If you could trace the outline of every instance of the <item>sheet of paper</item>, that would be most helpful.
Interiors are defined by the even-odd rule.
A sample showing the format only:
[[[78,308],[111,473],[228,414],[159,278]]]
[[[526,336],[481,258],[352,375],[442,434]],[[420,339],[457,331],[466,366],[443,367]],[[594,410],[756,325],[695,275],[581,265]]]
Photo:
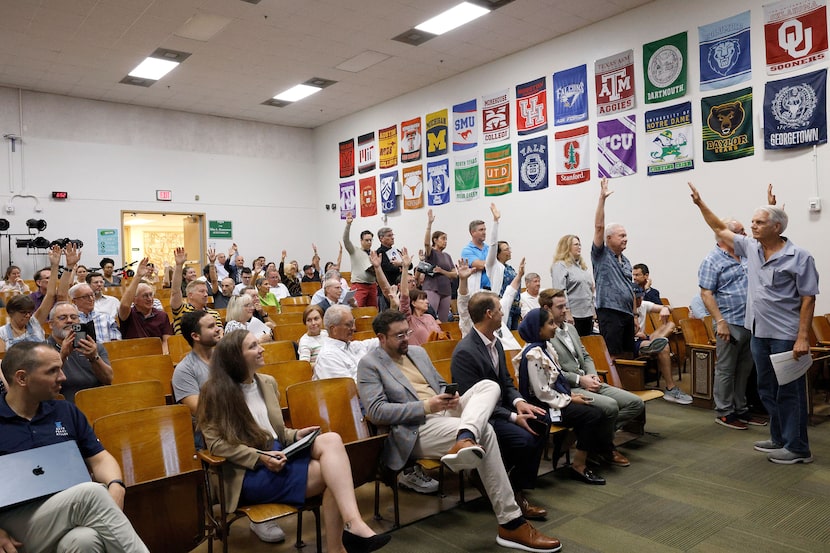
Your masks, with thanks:
[[[793,350],[770,355],[770,359],[772,363],[779,385],[782,386],[795,380],[804,375],[811,366],[813,362],[812,355],[808,354],[802,356],[797,360],[793,358]]]

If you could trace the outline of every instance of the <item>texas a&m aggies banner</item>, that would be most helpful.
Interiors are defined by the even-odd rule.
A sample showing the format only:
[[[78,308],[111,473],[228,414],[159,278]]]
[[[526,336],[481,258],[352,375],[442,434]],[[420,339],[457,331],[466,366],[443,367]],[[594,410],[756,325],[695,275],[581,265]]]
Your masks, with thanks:
[[[827,28],[826,0],[784,0],[764,6],[764,29],[766,52],[767,73],[771,75],[803,68],[826,59],[828,47]]]
[[[597,114],[602,116],[634,108],[635,103],[634,86],[633,49],[595,61],[595,79]]]

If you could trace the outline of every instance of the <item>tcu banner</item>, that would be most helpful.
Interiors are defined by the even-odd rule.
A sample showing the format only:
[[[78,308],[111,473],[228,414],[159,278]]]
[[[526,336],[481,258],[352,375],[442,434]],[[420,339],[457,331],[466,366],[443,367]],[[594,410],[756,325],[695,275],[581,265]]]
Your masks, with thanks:
[[[826,99],[826,82],[827,70],[823,69],[816,72],[766,83],[764,99],[764,135],[765,149],[781,149],[823,144],[827,142]]]
[[[767,73],[771,75],[803,68],[826,59],[828,46],[827,27],[826,0],[783,0],[778,2],[764,6],[764,28],[766,52]]]
[[[632,175],[636,173],[637,168],[636,149],[636,122],[635,115],[630,115],[621,118],[598,122],[597,127],[599,162],[598,160],[598,172],[600,177],[614,178]]]
[[[427,187],[428,205],[432,206],[448,204],[450,200],[449,161],[446,159],[427,163]]]
[[[634,83],[633,49],[595,61],[595,79],[597,114],[601,116],[631,109],[635,106]]]
[[[340,199],[339,203],[340,207],[340,218],[344,221],[346,218],[348,213],[351,213],[353,217],[357,217],[356,204],[355,181],[340,182]]]
[[[398,210],[397,195],[398,170],[386,173],[381,173],[379,178],[380,188],[381,209],[384,214]]]
[[[518,135],[526,135],[547,129],[547,109],[546,78],[542,77],[530,82],[522,84],[516,86],[517,129]]]

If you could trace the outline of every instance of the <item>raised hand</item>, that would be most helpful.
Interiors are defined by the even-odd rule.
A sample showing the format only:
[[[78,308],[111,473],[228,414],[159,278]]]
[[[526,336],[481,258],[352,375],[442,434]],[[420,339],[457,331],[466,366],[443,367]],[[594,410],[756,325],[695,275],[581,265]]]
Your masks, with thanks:
[[[209,259],[210,264],[214,264],[216,260],[217,256],[216,252],[214,248],[209,248],[207,251],[208,261]]]
[[[602,178],[600,182],[601,188],[601,195],[603,198],[607,198],[609,196],[614,193],[614,191],[609,189],[608,186],[608,182],[607,178]]]
[[[768,185],[767,194],[767,201],[768,205],[772,205],[773,206],[777,205],[776,195],[773,192],[773,186],[771,183]]]
[[[73,267],[79,262],[81,255],[81,248],[77,247],[73,242],[68,242],[64,249],[64,253],[67,266],[71,266]]]
[[[435,219],[432,209],[429,209],[427,213],[428,217],[428,224],[431,226]]]
[[[62,254],[61,248],[57,245],[52,245],[47,254],[51,265],[54,266],[59,265]]]
[[[353,222],[354,218],[352,213],[349,211],[346,216],[346,221],[347,225],[349,225]]]
[[[182,266],[187,260],[187,253],[183,247],[176,247],[174,250],[174,261],[177,266]],[[235,243],[234,246],[235,248]]]
[[[456,268],[459,279],[467,280],[474,271],[469,265],[468,259],[460,258],[456,264]]]
[[[139,265],[136,271],[136,278],[140,279],[150,275],[152,271],[148,266],[149,262],[149,257],[144,257],[139,263]]]
[[[691,197],[693,201],[694,204],[699,205],[700,205],[701,201],[702,201],[699,193],[692,183],[690,182],[687,183],[691,191]]]
[[[407,248],[403,247],[401,250],[402,262],[402,266],[405,267],[409,267],[409,266],[411,262],[411,257],[408,252]]]
[[[491,203],[490,206],[490,210],[493,216],[493,220],[497,223],[500,219],[500,212],[496,206],[495,203]]]

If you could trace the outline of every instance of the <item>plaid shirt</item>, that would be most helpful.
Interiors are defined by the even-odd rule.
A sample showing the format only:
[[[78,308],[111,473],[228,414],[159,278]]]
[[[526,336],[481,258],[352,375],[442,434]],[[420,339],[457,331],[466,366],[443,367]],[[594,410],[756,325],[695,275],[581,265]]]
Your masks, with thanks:
[[[83,324],[93,320],[95,331],[95,336],[96,342],[100,343],[118,340],[122,340],[122,336],[118,328],[114,319],[109,315],[105,313],[99,312],[93,310],[87,315],[79,311],[80,320]]]
[[[722,316],[730,325],[744,326],[747,298],[747,285],[746,262],[742,257],[740,262],[716,245],[701,262],[698,273],[699,287],[712,291]]]

